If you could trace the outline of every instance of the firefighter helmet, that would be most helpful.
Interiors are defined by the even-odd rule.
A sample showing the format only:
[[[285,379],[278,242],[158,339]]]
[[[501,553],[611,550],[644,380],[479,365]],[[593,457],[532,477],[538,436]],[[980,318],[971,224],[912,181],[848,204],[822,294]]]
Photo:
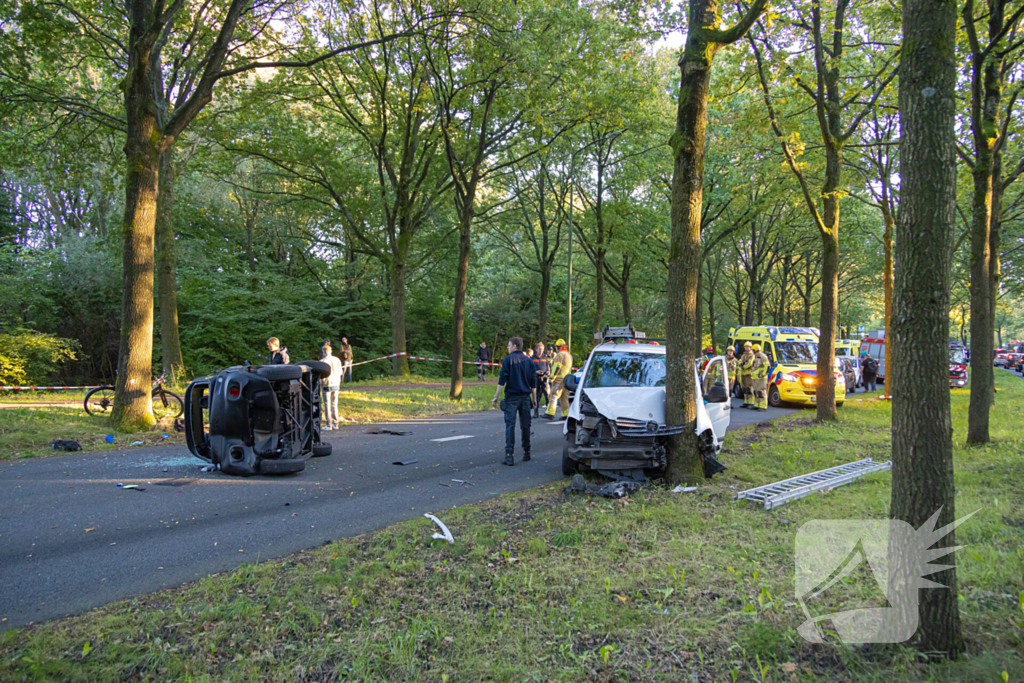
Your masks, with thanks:
[[[761,346],[759,343],[755,343],[752,348],[754,352],[759,353],[761,350]]]

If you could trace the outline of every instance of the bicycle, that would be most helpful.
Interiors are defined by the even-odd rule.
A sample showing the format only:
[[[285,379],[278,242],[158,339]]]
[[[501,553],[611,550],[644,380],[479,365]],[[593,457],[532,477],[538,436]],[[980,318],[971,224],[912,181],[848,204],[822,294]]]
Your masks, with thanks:
[[[182,399],[177,395],[162,386],[166,376],[161,374],[153,383],[152,394],[152,405],[154,416],[159,420],[168,419],[176,419],[182,415],[184,408]],[[114,403],[115,387],[111,386],[102,386],[89,391],[84,397],[84,408],[87,414],[94,416],[104,416],[109,415]]]

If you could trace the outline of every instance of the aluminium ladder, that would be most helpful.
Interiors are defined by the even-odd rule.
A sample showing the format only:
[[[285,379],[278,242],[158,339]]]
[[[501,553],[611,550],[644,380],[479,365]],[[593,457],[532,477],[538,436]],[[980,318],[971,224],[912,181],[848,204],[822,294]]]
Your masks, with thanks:
[[[870,457],[842,465],[739,492],[734,498],[763,502],[766,510],[770,510],[787,502],[807,496],[816,491],[834,488],[851,482],[871,473],[891,470],[892,465],[891,461],[875,462]]]

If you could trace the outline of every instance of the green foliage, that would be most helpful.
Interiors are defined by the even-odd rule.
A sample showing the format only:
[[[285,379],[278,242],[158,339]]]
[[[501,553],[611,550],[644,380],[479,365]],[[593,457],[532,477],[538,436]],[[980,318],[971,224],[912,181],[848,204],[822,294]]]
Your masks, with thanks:
[[[44,383],[56,374],[59,365],[75,359],[80,346],[77,341],[62,338],[22,328],[18,328],[8,332],[0,333],[0,385],[28,385],[32,383]]]

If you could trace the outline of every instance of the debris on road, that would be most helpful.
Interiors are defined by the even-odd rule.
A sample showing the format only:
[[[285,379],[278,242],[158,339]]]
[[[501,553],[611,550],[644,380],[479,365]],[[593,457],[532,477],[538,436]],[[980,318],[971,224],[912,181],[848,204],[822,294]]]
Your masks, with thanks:
[[[410,459],[412,460],[400,461],[396,461],[391,464],[396,465],[402,466],[409,465],[418,462],[418,459]]]
[[[371,434],[386,434],[400,436],[404,436],[413,433],[409,431],[399,431],[382,428],[373,428],[366,433]]]
[[[144,444],[144,441],[134,441],[129,444],[130,447]]]
[[[141,488],[137,485],[133,484],[121,486],[123,485],[119,484],[118,483],[118,487],[120,487],[124,490],[130,490],[145,491],[145,489]]]
[[[612,482],[602,486],[587,484],[583,476],[579,474],[573,476],[572,483],[565,490],[566,494],[574,492],[596,494],[605,497],[618,499],[623,498],[630,493],[640,490],[643,485],[638,482],[625,480],[621,481]]]
[[[683,487],[682,485],[678,485],[670,491],[673,493],[684,493],[695,492],[700,488],[695,486],[691,487]]]
[[[67,452],[75,452],[81,450],[81,446],[77,441],[71,440],[65,440],[57,439],[51,445],[51,449]]]
[[[215,470],[217,468],[213,465],[205,465],[200,468],[201,473],[202,472],[211,472]]]
[[[454,539],[449,529],[434,515],[427,513],[423,515],[434,522],[439,526],[443,533],[434,533],[432,536],[433,539],[446,540],[450,543],[454,543]]]

